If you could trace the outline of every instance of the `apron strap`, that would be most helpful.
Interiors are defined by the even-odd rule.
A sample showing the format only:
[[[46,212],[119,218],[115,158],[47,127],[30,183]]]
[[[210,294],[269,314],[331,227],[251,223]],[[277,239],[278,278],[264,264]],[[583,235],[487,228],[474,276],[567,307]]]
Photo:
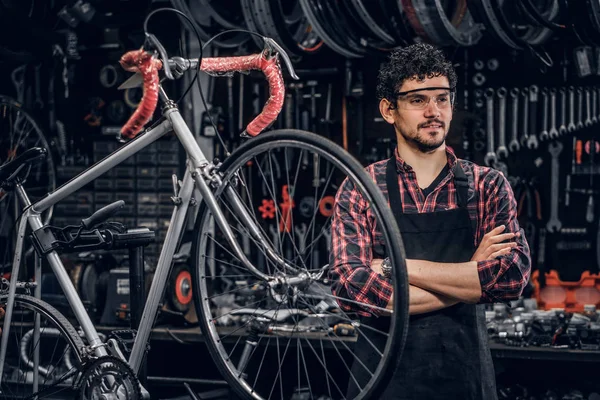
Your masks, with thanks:
[[[459,161],[457,161],[453,169],[454,177],[454,181],[457,188],[457,200],[459,207],[463,208],[467,208],[468,192],[468,179]]]
[[[468,197],[468,186],[469,188],[468,178],[464,171],[458,160],[453,170],[454,174],[454,178],[455,184],[457,188],[457,200],[459,207],[467,209]],[[475,237],[477,230],[477,219],[470,219],[471,223],[472,233]],[[477,194],[477,190],[474,190],[474,193]]]
[[[400,193],[400,188],[398,182],[398,175],[396,165],[396,160],[394,155],[388,161],[386,169],[386,180],[389,200],[391,209],[396,219],[398,226],[400,226],[400,221],[403,208]]]

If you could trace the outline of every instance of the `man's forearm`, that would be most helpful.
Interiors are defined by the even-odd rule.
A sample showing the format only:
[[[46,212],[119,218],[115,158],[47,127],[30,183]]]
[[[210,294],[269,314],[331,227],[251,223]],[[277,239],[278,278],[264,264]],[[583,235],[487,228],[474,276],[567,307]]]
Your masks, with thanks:
[[[430,292],[424,289],[411,285],[409,287],[409,315],[421,314],[435,311],[452,306],[458,302],[458,300],[439,294]],[[393,294],[387,306],[387,310],[393,310]]]
[[[477,267],[477,262],[473,261],[461,263],[440,263],[421,260],[407,260],[407,267],[410,284],[434,293],[463,302],[470,303],[475,303],[479,301],[481,297],[481,287]]]

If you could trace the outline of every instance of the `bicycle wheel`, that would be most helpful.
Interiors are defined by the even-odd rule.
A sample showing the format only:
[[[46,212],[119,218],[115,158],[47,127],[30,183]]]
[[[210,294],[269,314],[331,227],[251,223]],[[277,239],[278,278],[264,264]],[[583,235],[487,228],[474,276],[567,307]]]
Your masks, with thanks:
[[[12,399],[31,398],[34,391],[33,381],[34,371],[34,350],[39,350],[39,359],[38,370],[39,381],[38,392],[43,391],[38,398],[56,398],[58,392],[60,398],[68,398],[74,394],[72,385],[80,370],[84,343],[71,323],[53,307],[43,301],[28,295],[16,295],[9,333],[7,353],[2,372],[2,380],[0,388],[0,399]],[[39,316],[40,322],[40,337],[34,337],[34,319]],[[0,297],[0,307],[5,311],[8,296],[4,295]]]
[[[48,151],[45,161],[33,165],[26,176],[24,186],[32,202],[35,202],[56,188],[55,166],[51,150],[45,135],[36,121],[19,103],[8,97],[0,95],[0,165],[7,163],[26,150],[32,147],[45,147]],[[0,189],[0,271],[4,269],[10,271],[10,265],[14,254],[15,238],[15,224],[21,213],[21,209],[16,192],[7,192]],[[52,215],[52,207],[43,213],[42,218],[44,223],[48,223]]]
[[[201,327],[209,350],[219,370],[239,395],[256,399],[306,397],[345,398],[350,382],[360,387],[359,399],[374,396],[384,388],[401,356],[408,324],[408,284],[402,244],[396,222],[381,192],[361,165],[339,146],[314,134],[296,130],[282,130],[262,134],[239,147],[219,168],[223,183],[214,193],[247,258],[263,273],[278,279],[278,284],[269,286],[246,269],[214,221],[210,209],[203,207],[196,222],[194,258],[198,265],[193,270],[194,297]],[[370,206],[379,233],[373,239],[374,249],[381,250],[383,245],[396,268],[391,282],[394,292],[394,314],[389,318],[389,327],[378,329],[365,325],[362,318],[372,314],[373,308],[368,303],[333,295],[332,288],[342,283],[328,269],[333,201],[338,188],[345,183],[351,183]],[[231,188],[269,245],[262,244],[234,210],[227,188]],[[360,340],[373,348],[368,354],[353,352],[354,344]],[[284,268],[276,259],[285,260]]]

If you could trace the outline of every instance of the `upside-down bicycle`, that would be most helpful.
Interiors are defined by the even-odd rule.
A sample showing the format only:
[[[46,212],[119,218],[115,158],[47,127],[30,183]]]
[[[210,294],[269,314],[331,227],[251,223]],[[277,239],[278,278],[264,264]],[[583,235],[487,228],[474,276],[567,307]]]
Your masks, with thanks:
[[[372,356],[380,358],[358,398],[372,397],[385,384],[401,353],[408,323],[408,287],[400,235],[385,198],[360,164],[340,147],[316,134],[297,130],[276,130],[258,135],[276,119],[284,100],[284,86],[278,58],[282,58],[295,76],[289,58],[277,44],[265,37],[265,50],[250,56],[189,59],[168,56],[154,35],[149,34],[144,48],[124,56],[143,78],[144,96],[140,107],[123,129],[123,135],[135,138],[32,205],[24,185],[29,169],[47,153],[43,148],[31,148],[0,167],[0,187],[17,193],[22,209],[10,279],[3,281],[0,293],[0,306],[5,312],[0,341],[0,398],[42,398],[63,390],[75,390],[80,398],[140,398],[144,392],[136,377],[145,356],[146,347],[187,218],[195,217],[193,291],[201,332],[217,368],[238,394],[250,398],[289,398],[295,393],[309,393],[313,397],[344,398],[354,362],[363,365],[352,344],[371,327],[362,324],[357,310],[368,311],[370,306],[354,299],[335,297],[330,286],[345,283],[332,281],[327,269],[330,246],[331,208],[322,207],[324,198],[332,199],[343,182],[350,182],[362,195],[382,236],[374,239],[384,244],[395,268],[391,281],[394,291],[394,310],[389,331],[369,332],[385,338],[386,349],[373,348]],[[60,250],[84,240],[107,244],[115,234],[136,232],[107,221],[123,202],[115,202],[83,220],[79,226],[55,227],[42,221],[42,212],[173,130],[187,154],[186,171],[181,181],[174,176],[173,211],[131,354],[127,355],[115,339],[103,340],[95,328],[59,257]],[[198,70],[217,75],[261,69],[268,80],[270,96],[261,114],[248,125],[242,135],[248,139],[223,161],[208,161],[174,103],[163,90],[158,77],[160,67],[166,78],[175,79],[185,72]],[[36,264],[34,281],[20,281],[24,240],[28,226],[38,255],[46,259],[64,292],[76,320],[70,321],[39,297],[40,264]],[[160,97],[163,117],[153,126],[138,134]],[[311,194],[300,209],[293,201],[300,192]],[[280,164],[275,174],[274,163]]]

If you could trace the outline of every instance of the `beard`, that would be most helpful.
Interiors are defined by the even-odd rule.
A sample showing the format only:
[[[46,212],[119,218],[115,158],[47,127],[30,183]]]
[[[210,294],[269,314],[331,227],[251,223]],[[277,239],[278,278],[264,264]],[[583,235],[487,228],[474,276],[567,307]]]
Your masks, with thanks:
[[[417,129],[417,131],[410,132],[410,134],[406,134],[401,129],[400,132],[404,138],[407,143],[412,144],[422,153],[428,153],[432,152],[440,147],[445,141],[448,133],[444,130],[445,124],[441,123],[442,126],[438,129],[445,131],[441,137],[432,137],[427,134],[419,133],[420,125]]]

